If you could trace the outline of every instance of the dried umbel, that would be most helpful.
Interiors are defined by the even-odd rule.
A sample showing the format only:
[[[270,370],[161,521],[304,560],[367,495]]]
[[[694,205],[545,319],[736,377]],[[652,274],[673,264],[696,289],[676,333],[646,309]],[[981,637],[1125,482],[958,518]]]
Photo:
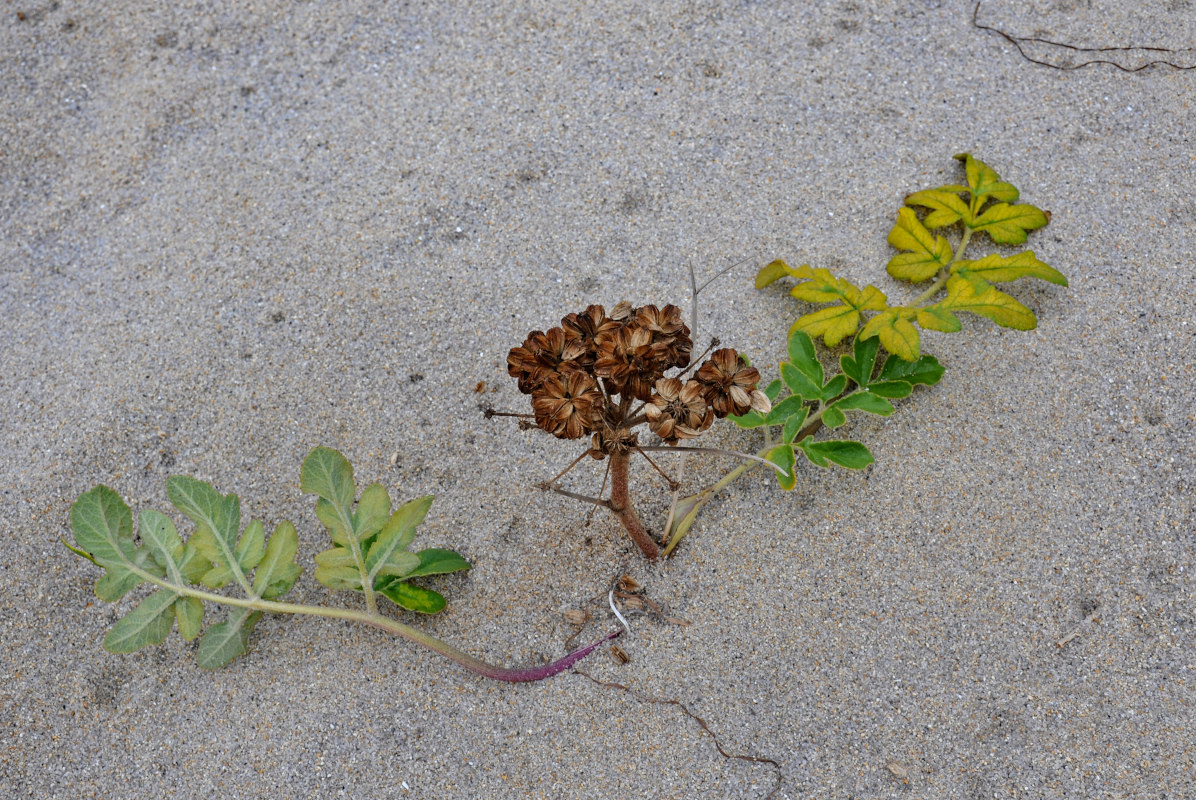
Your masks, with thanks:
[[[565,316],[558,327],[530,333],[521,346],[510,349],[507,359],[508,372],[522,393],[531,395],[534,425],[560,439],[590,438],[589,455],[602,461],[610,456],[611,499],[591,498],[615,512],[647,557],[656,559],[659,550],[632,510],[627,489],[628,465],[632,452],[644,453],[634,429],[644,424],[670,446],[694,438],[709,428],[715,418],[745,414],[751,407],[766,413],[769,407],[767,397],[755,387],[760,375],[731,348],[718,349],[691,374],[692,337],[677,305],[633,307],[624,300],[608,312],[599,304]],[[666,371],[681,369],[680,374],[666,378]]]

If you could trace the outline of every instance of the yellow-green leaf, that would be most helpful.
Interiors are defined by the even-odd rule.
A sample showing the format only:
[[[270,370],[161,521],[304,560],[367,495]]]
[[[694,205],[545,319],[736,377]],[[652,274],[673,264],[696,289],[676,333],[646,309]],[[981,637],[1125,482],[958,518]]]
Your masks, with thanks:
[[[1010,205],[1006,203],[994,203],[969,225],[973,230],[987,232],[994,243],[1010,245],[1020,244],[1026,242],[1026,232],[1045,226],[1048,220],[1043,211],[1031,205],[1026,204]]]
[[[917,330],[909,319],[913,312],[888,309],[875,316],[864,326],[859,335],[860,339],[867,339],[874,336],[878,337],[882,346],[889,352],[906,361],[912,361],[918,358],[920,351],[920,338]]]
[[[898,213],[898,221],[889,233],[887,241],[900,250],[911,251],[894,256],[887,266],[888,273],[896,279],[917,282],[929,279],[951,262],[952,249],[944,237],[931,235],[911,208],[901,208]]]
[[[823,336],[825,344],[831,347],[835,346],[846,337],[855,333],[860,324],[860,312],[856,309],[842,304],[803,315],[791,326],[790,333],[796,330],[802,331],[813,337]]]
[[[1068,281],[1063,274],[1036,258],[1031,250],[1008,257],[992,254],[975,261],[960,261],[952,266],[951,272],[969,280],[981,288],[975,279],[996,283],[1013,281],[1025,277],[1035,277],[1060,286],[1068,286]]]
[[[790,292],[795,298],[813,303],[825,303],[843,300],[855,305],[861,291],[846,279],[837,278],[824,268],[813,269],[808,264],[791,271],[791,275],[804,281],[792,288]]]
[[[948,310],[941,308],[937,305],[925,307],[918,310],[916,318],[917,323],[924,329],[948,332],[958,332],[962,327],[958,318]]]
[[[1030,330],[1035,328],[1037,323],[1034,313],[1028,308],[1012,297],[989,285],[982,291],[978,292],[972,283],[962,278],[952,277],[947,283],[948,295],[936,306],[949,311],[966,311],[984,316],[1002,326],[1019,330]]]
[[[793,275],[795,271],[791,268],[783,261],[778,259],[771,262],[759,271],[755,279],[755,288],[762,289],[785,275]],[[804,268],[809,269],[808,264]]]
[[[990,197],[995,200],[1011,203],[1016,202],[1019,196],[1018,190],[1012,184],[1002,181],[997,172],[983,162],[974,158],[968,153],[955,154],[956,159],[964,162],[969,187],[974,201],[981,204],[984,198]]]
[[[907,196],[905,200],[906,205],[926,207],[932,210],[922,221],[925,228],[937,228],[949,226],[960,220],[971,221],[972,215],[968,204],[957,194],[944,188],[917,191]]]

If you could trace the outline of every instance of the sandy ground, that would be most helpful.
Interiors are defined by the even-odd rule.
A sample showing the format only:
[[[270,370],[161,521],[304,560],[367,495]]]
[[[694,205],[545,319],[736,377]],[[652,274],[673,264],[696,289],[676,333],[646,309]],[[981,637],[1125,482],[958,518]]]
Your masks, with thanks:
[[[0,8],[0,226],[0,795],[5,797],[1110,798],[1196,796],[1194,505],[1196,73],[1162,65],[1131,73],[1098,64],[1069,72],[1031,63],[1007,40],[973,26],[970,2],[560,4],[205,3],[149,4],[16,0]],[[947,371],[941,384],[903,401],[894,417],[851,422],[877,462],[861,473],[803,467],[791,494],[754,472],[714,502],[672,562],[649,567],[607,515],[584,527],[584,506],[532,488],[573,460],[577,447],[481,418],[480,404],[522,410],[525,402],[505,373],[506,350],[589,302],[689,302],[688,267],[702,278],[747,259],[701,295],[699,340],[716,333],[772,374],[799,306],[781,290],[755,292],[750,276],[773,257],[825,267],[902,296],[882,270],[892,251],[884,240],[904,193],[961,179],[954,152],[982,157],[1054,218],[1028,245],[1071,279],[1070,287],[1016,284],[1010,292],[1038,312],[1038,330],[1019,334],[970,317],[963,333],[924,337]],[[582,665],[603,687],[575,673],[519,687],[483,681],[427,651],[345,623],[268,616],[249,654],[221,672],[204,672],[180,638],[130,656],[101,651],[104,632],[136,597],[112,607],[92,595],[98,569],[63,550],[71,501],[100,481],[116,488],[135,509],[167,509],[164,478],[188,473],[240,494],[247,515],[297,523],[305,572],[291,598],[342,604],[310,577],[311,557],[326,541],[297,479],[303,454],[320,443],[343,450],[364,482],[383,481],[396,497],[438,496],[417,544],[455,546],[476,563],[471,573],[440,580],[451,607],[421,627],[498,664],[535,664],[564,653],[573,630],[561,612],[585,606],[594,617],[577,642],[615,627],[597,597],[626,572],[681,625],[634,615],[623,666],[603,650]],[[1196,6],[1170,2],[986,2],[980,21],[1020,35],[1090,47],[1137,44],[1179,49],[1196,44]],[[1158,51],[1088,53],[1028,41],[1028,55],[1060,65],[1103,56],[1133,68]],[[640,472],[640,512],[658,528],[668,500],[661,480]],[[690,487],[713,483],[731,463],[691,461]],[[759,438],[721,427],[705,441],[750,450]],[[591,464],[571,477],[574,491],[595,492],[601,476]],[[1194,61],[1189,51],[1162,54],[1181,67]]]

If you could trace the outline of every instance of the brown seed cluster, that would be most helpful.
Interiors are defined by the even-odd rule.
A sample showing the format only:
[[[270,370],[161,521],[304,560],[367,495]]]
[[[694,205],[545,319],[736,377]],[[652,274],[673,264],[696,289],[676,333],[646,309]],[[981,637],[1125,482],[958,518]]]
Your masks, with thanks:
[[[664,377],[668,370],[688,367],[694,345],[678,307],[647,305],[636,309],[624,300],[607,313],[602,305],[589,305],[584,311],[568,314],[557,328],[531,332],[521,346],[511,349],[507,358],[508,370],[521,392],[531,395],[536,426],[562,439],[575,439],[593,435],[592,453],[596,458],[635,446],[635,436],[630,429],[645,421],[652,431],[671,444],[696,436],[709,427],[715,418],[743,414],[752,408],[766,413],[770,405],[765,395],[756,388],[760,373],[746,364],[732,348],[716,350],[690,378]]]

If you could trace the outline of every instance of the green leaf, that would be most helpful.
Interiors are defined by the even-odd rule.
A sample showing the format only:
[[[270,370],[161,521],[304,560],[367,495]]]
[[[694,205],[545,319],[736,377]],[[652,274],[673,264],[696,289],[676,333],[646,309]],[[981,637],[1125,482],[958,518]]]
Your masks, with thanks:
[[[822,396],[822,386],[813,382],[807,375],[788,362],[783,362],[780,366],[781,375],[786,385],[793,394],[806,400],[816,400]]]
[[[794,469],[795,463],[793,448],[790,444],[782,444],[773,448],[766,454],[765,458],[785,471],[785,476],[774,471],[779,485],[785,490],[792,490],[796,483],[796,477]]]
[[[349,532],[345,521],[346,517],[342,517],[340,512],[331,502],[321,497],[316,504],[316,516],[329,531],[332,541],[336,544],[344,546],[349,545]]]
[[[913,312],[895,309],[889,309],[873,317],[859,333],[859,338],[866,339],[878,336],[881,345],[889,352],[908,361],[916,360],[920,353],[920,335],[907,316]]]
[[[912,393],[913,385],[907,381],[899,380],[893,380],[891,381],[880,381],[873,383],[868,386],[869,391],[881,397],[892,399],[897,399],[905,397]],[[895,357],[894,360],[904,363],[909,363]]]
[[[947,283],[948,295],[936,305],[950,311],[966,311],[987,317],[1001,326],[1021,330],[1030,330],[1036,327],[1037,321],[1033,312],[1014,298],[989,285],[979,293],[972,283],[954,275]]]
[[[201,631],[204,609],[202,601],[195,597],[178,597],[173,606],[173,610],[180,635],[186,641],[193,641]]]
[[[916,317],[917,323],[924,329],[946,332],[958,332],[962,327],[958,318],[951,312],[940,307],[936,304],[918,309]]]
[[[808,409],[803,405],[800,411],[789,416],[785,421],[782,436],[782,441],[786,443],[791,443],[800,431],[808,415]]]
[[[867,387],[870,381],[879,349],[879,341],[875,338],[865,339],[857,336],[853,345],[853,356],[844,355],[840,359],[841,370],[858,385],[862,387]]]
[[[858,391],[835,402],[832,407],[842,411],[851,410],[859,410],[882,416],[889,416],[894,412],[894,408],[890,402],[882,397],[869,391]]]
[[[406,502],[397,509],[387,522],[366,556],[366,571],[372,586],[374,577],[380,574],[395,575],[406,575],[420,564],[417,557],[412,554],[404,552],[414,537],[417,529],[424,519],[434,499],[431,495]]]
[[[256,594],[265,599],[274,599],[286,594],[292,587],[302,571],[301,567],[294,562],[297,551],[298,542],[296,528],[289,522],[283,521],[276,528],[265,548],[265,553],[254,574],[253,589]]]
[[[752,429],[760,427],[765,424],[765,417],[753,409],[742,415],[729,415],[726,417],[739,427],[743,429]]]
[[[348,566],[338,565],[326,566],[320,565],[315,569],[313,575],[318,582],[330,589],[346,591],[358,591],[362,589],[361,572],[354,566]]]
[[[390,498],[385,488],[380,484],[371,484],[362,494],[352,518],[354,531],[358,541],[364,541],[378,533],[386,523],[390,515]]]
[[[99,485],[79,497],[72,506],[71,513],[72,530],[77,546],[107,572],[96,581],[95,592],[100,599],[110,602],[118,600],[144,580],[131,569],[153,558],[146,548],[138,550],[132,538],[133,523],[131,511],[117,493],[108,487]]]
[[[906,205],[927,207],[932,210],[922,221],[925,228],[939,228],[951,225],[960,220],[970,221],[972,217],[971,211],[967,203],[954,192],[944,187],[916,192],[907,196],[905,200]]]
[[[196,524],[197,528],[190,540],[213,566],[201,579],[205,585],[216,588],[232,580],[244,581],[244,574],[239,565],[236,554],[237,535],[240,523],[239,499],[234,493],[223,497],[209,484],[187,476],[172,476],[167,481],[167,491],[170,501]]]
[[[800,330],[795,330],[790,332],[787,345],[789,360],[795,367],[811,379],[814,383],[821,385],[824,380],[824,373],[823,368],[817,356],[815,348],[810,336]]]
[[[1027,237],[1026,232],[1045,226],[1048,220],[1043,211],[1031,205],[1025,204],[1011,205],[1004,203],[997,203],[990,206],[974,220],[970,226],[973,230],[987,232],[994,243],[1006,245],[1012,245],[1024,243]]]
[[[892,257],[886,269],[892,277],[901,280],[916,282],[928,280],[951,262],[952,250],[945,237],[932,235],[917,217],[913,210],[904,207],[899,209],[897,222],[888,235],[888,242],[898,250],[911,251]]]
[[[765,395],[766,395],[771,403],[776,401],[782,387],[782,383],[780,379],[773,379],[764,390]]]
[[[153,554],[155,559],[166,571],[174,583],[182,582],[180,566],[183,553],[183,544],[172,521],[169,517],[155,510],[145,510],[138,516],[138,526],[141,539]]]
[[[841,394],[846,389],[847,379],[844,375],[838,374],[825,384],[821,392],[820,399],[824,401],[829,401]]]
[[[843,411],[832,406],[825,409],[821,418],[824,425],[831,429],[840,427],[846,423],[846,416]]]
[[[803,397],[796,395],[792,395],[774,406],[766,418],[766,424],[773,425],[783,424],[793,415],[801,413],[804,417],[805,406]]]
[[[248,639],[261,616],[261,612],[243,608],[231,608],[226,621],[210,627],[201,638],[197,653],[197,660],[200,667],[207,669],[216,669],[224,666],[248,650]]]
[[[784,276],[793,274],[794,271],[783,261],[778,259],[771,262],[760,270],[755,279],[755,288],[762,289]]]
[[[246,573],[256,567],[263,557],[265,550],[265,534],[263,524],[257,520],[252,520],[243,533],[238,543],[236,554],[237,562]]]
[[[419,566],[405,577],[410,578],[440,574],[446,574],[458,571],[471,569],[473,565],[452,549],[428,548],[418,552]]]
[[[815,442],[809,437],[805,437],[798,445],[808,457],[811,462],[820,467],[828,467],[828,462],[852,469],[861,469],[873,463],[874,459],[871,453],[863,444],[853,441],[823,441]]]
[[[425,614],[434,614],[446,608],[446,599],[437,592],[400,580],[393,580],[383,586],[378,587],[379,593],[384,595],[403,608]]]
[[[945,370],[933,356],[926,355],[913,362],[908,362],[895,356],[887,358],[878,377],[879,381],[898,381],[916,385],[934,385],[940,380]],[[870,390],[877,392],[877,384],[871,384]]]
[[[139,602],[137,607],[114,625],[105,638],[103,645],[106,650],[113,653],[126,653],[133,652],[146,646],[160,644],[169,633],[175,619],[172,608],[178,595],[166,589],[159,589]]]
[[[975,261],[960,261],[952,266],[951,272],[973,283],[978,289],[982,287],[979,281],[998,283],[1012,281],[1025,277],[1035,277],[1060,286],[1068,286],[1068,281],[1064,275],[1035,257],[1032,251],[1027,251],[1008,257],[992,254]]]
[[[301,469],[301,490],[306,493],[314,494],[326,500],[337,510],[349,518],[349,512],[355,497],[355,488],[352,466],[344,456],[332,448],[318,447],[313,449],[303,461]]]
[[[1016,202],[1019,196],[1018,190],[1011,184],[1002,181],[996,171],[983,162],[973,158],[969,153],[955,154],[954,158],[964,162],[969,188],[973,198],[979,205],[987,197],[1006,202]]]

